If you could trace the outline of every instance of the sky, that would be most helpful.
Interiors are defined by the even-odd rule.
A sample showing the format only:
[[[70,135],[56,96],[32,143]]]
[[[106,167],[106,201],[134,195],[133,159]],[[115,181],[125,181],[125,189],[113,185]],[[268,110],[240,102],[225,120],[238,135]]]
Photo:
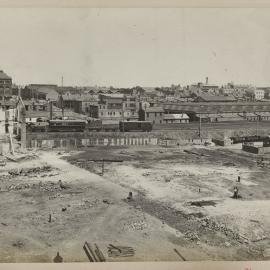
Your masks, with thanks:
[[[72,8],[45,8],[41,9],[27,8],[10,9],[0,8],[0,68],[13,78],[13,82],[20,85],[25,85],[31,83],[47,83],[61,85],[61,77],[64,77],[64,85],[91,86],[95,85],[120,87],[145,86],[167,86],[173,84],[186,85],[203,81],[209,76],[209,83],[225,84],[232,81],[236,83],[270,86],[270,22],[269,9],[258,9],[224,8],[218,9],[196,8],[192,9],[174,8],[169,9],[157,8],[110,9]]]

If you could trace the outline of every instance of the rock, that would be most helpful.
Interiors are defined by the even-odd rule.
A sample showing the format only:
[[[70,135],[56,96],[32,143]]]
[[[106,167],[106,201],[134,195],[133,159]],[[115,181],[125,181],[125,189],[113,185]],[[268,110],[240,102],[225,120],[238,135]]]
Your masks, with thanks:
[[[204,227],[208,226],[207,225],[207,222],[206,221],[202,221],[201,225]]]
[[[225,242],[225,246],[228,247],[232,246],[231,245],[229,242]]]
[[[263,253],[263,257],[268,258],[270,258],[270,248],[268,248],[264,250]]]
[[[104,198],[103,203],[108,204],[112,204],[109,200],[105,199]]]

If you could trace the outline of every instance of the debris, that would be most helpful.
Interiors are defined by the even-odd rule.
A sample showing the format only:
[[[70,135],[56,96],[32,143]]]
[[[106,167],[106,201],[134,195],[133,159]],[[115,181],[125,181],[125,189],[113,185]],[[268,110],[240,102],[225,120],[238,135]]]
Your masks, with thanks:
[[[70,187],[67,187],[67,186],[63,184],[62,180],[58,180],[60,181],[58,182],[61,189],[66,189]]]
[[[112,204],[112,202],[111,202],[107,199],[103,199],[103,203],[108,204]]]
[[[68,208],[64,207],[62,208],[62,212],[66,211],[67,209]]]
[[[264,250],[263,253],[263,257],[268,258],[270,258],[270,248],[268,248]]]
[[[96,247],[95,251],[100,261],[101,262],[105,262],[106,261],[105,257],[100,249],[96,243],[95,244],[95,249]]]
[[[135,255],[135,251],[132,247],[124,246],[115,246],[111,244],[110,244],[108,248],[108,256],[111,257],[130,257]]]
[[[191,205],[200,207],[205,206],[215,206],[216,204],[216,202],[210,200],[208,201],[194,201],[189,204]]]
[[[179,252],[176,248],[174,250],[177,255],[184,261],[186,261],[186,260]]]
[[[2,222],[0,223],[4,226],[7,226],[7,224]]]
[[[127,200],[132,200],[133,199],[133,195],[132,192],[129,192],[129,194],[127,198]]]
[[[16,242],[12,244],[12,246],[20,248],[24,246],[23,242],[21,241],[16,241]]]
[[[204,156],[204,154],[195,152],[193,151],[187,150],[185,150],[183,151],[189,154],[192,154],[198,156]]]
[[[86,241],[83,247],[84,250],[90,262],[105,262],[106,260],[102,252],[96,243],[95,246],[96,249],[94,250],[92,246]]]
[[[200,240],[199,236],[194,232],[190,231],[187,231],[184,235],[185,238],[192,241]]]
[[[63,261],[63,259],[60,255],[58,251],[57,254],[55,258],[53,259],[54,263],[62,263]]]
[[[225,246],[228,247],[232,246],[231,245],[229,242],[225,242]]]
[[[0,160],[0,166],[2,167],[6,165],[6,162],[4,160]]]
[[[224,161],[223,166],[228,166],[229,167],[234,166],[232,167],[236,166],[236,164],[232,162],[225,162]]]
[[[125,225],[126,228],[130,230],[142,230],[148,227],[148,224],[143,220],[140,220],[136,221],[132,221],[126,224]]]

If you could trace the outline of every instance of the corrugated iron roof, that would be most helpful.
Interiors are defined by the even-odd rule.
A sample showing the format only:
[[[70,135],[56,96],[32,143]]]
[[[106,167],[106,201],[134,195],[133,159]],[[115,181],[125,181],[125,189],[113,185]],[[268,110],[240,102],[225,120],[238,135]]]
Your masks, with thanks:
[[[183,113],[184,114],[164,114],[164,115],[163,119],[166,120],[170,120],[181,119],[179,120],[185,119],[189,119],[189,116],[187,114]]]

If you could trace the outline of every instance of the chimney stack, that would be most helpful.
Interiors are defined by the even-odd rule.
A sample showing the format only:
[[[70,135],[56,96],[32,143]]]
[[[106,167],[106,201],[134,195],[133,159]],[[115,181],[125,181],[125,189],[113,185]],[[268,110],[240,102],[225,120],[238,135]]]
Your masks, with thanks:
[[[208,84],[208,77],[206,77],[206,84]]]
[[[49,101],[50,117],[50,120],[52,120],[53,116],[53,106],[51,105],[53,105],[52,102],[53,101]]]

